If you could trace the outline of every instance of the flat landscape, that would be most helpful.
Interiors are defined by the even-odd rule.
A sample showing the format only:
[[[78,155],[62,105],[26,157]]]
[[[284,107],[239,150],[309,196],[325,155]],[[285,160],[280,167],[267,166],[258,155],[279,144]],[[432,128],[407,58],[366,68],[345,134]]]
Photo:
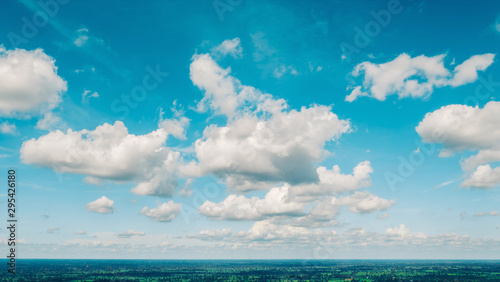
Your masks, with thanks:
[[[415,281],[500,281],[500,261],[495,261],[401,260],[271,260],[38,260],[32,259],[18,261],[18,274],[4,277],[1,281]]]
[[[500,0],[122,0],[0,0],[0,281],[81,281],[170,281],[174,282],[252,281],[455,281],[500,281]]]

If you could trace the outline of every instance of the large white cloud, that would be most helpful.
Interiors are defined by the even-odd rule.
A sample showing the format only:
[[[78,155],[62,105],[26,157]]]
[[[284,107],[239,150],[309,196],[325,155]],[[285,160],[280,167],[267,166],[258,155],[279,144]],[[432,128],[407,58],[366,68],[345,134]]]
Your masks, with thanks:
[[[178,203],[174,203],[173,201],[168,201],[170,202],[163,203],[156,208],[151,209],[147,207],[143,208],[140,213],[143,214],[148,217],[155,221],[162,222],[169,222],[176,218],[179,214],[180,213],[182,208],[182,204]]]
[[[424,142],[432,143],[441,142],[445,148],[455,151],[485,149],[498,146],[500,145],[500,129],[497,125],[500,120],[500,102],[491,101],[482,108],[463,105],[452,105],[444,106],[433,112],[426,114],[424,119],[419,124],[416,128],[417,133],[421,136]]]
[[[186,175],[199,176],[212,173],[225,180],[228,187],[241,191],[267,189],[272,185],[282,182],[293,184],[318,182],[319,178],[314,164],[322,160],[327,153],[324,149],[326,142],[336,140],[351,129],[349,120],[343,120],[333,113],[330,106],[313,105],[309,107],[303,107],[299,110],[287,110],[288,104],[282,99],[276,99],[272,95],[263,93],[251,86],[244,85],[236,78],[232,76],[230,68],[224,69],[208,54],[196,54],[193,58],[190,68],[191,81],[204,92],[204,97],[198,104],[197,110],[211,109],[214,114],[227,116],[226,126],[210,125],[204,131],[203,137],[195,142],[195,149],[197,161],[186,167],[183,171]]]
[[[113,207],[114,203],[115,202],[111,200],[104,196],[102,196],[102,197],[94,201],[87,204],[86,205],[86,210],[94,212],[104,214],[108,213],[112,213],[114,211]]]
[[[465,150],[472,151],[477,151],[477,154],[470,156],[462,161],[462,167],[467,174],[470,174],[470,179],[463,182],[463,185],[478,188],[490,188],[500,183],[500,170],[489,165],[500,161],[500,129],[498,125],[500,121],[500,102],[491,101],[482,108],[463,105],[448,105],[426,115],[416,128],[417,132],[425,143],[440,143],[444,146],[440,156],[448,156]]]
[[[54,59],[47,55],[40,49],[29,51],[21,49],[7,50],[2,46],[0,46],[0,116],[24,117],[32,115],[42,115],[49,112],[59,105],[62,100],[61,96],[67,89],[67,83],[57,73],[57,69]]]
[[[201,175],[211,173],[227,180],[227,185],[241,191],[268,188],[270,183],[275,183],[283,181],[292,184],[312,182],[318,182],[318,176],[313,165],[314,162],[319,162],[325,155],[324,147],[326,142],[338,139],[340,135],[350,130],[350,121],[340,119],[326,106],[314,106],[310,108],[303,107],[300,111],[293,110],[289,112],[274,114],[270,119],[264,120],[249,116],[237,120],[225,126],[210,126],[205,129],[203,138],[196,141],[195,146],[196,156],[199,163],[192,169]]]
[[[24,163],[51,168],[57,172],[82,174],[88,176],[88,182],[97,183],[103,180],[126,181],[135,181],[140,182],[132,191],[138,194],[145,195],[170,196],[174,193],[177,183],[176,171],[179,154],[164,146],[168,135],[162,128],[148,134],[137,136],[129,133],[122,121],[117,121],[114,125],[106,124],[99,126],[93,131],[86,130],[74,131],[70,129],[65,133],[58,130],[49,133],[37,139],[32,139],[24,142],[20,151],[21,159]]]
[[[404,53],[393,60],[382,64],[375,64],[367,61],[357,65],[352,73],[353,77],[364,76],[362,85],[354,86],[352,92],[346,97],[346,101],[351,102],[361,96],[366,96],[374,98],[381,101],[385,100],[387,96],[395,94],[402,98],[406,97],[421,98],[425,98],[431,95],[434,88],[448,86],[456,87],[473,82],[478,78],[478,71],[483,71],[489,67],[493,62],[495,54],[490,54],[474,55],[459,65],[452,71],[448,70],[444,64],[445,54],[432,57],[428,57],[424,55],[418,56],[413,58]]]

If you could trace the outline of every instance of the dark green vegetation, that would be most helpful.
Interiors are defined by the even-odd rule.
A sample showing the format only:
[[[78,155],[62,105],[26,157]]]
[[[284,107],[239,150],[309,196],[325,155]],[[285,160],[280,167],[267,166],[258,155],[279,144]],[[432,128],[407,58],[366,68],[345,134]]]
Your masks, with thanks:
[[[15,276],[8,274],[6,261],[2,259],[0,281],[148,281],[324,281],[478,281],[500,281],[500,261],[435,261],[375,260],[340,260],[318,261],[282,260],[147,260],[36,260],[20,259],[16,268],[18,272]]]

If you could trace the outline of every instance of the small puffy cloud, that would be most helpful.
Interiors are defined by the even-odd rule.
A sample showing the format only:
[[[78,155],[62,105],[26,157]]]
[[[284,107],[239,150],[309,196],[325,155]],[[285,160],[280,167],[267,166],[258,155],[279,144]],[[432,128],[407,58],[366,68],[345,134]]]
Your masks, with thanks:
[[[408,228],[403,224],[402,223],[399,227],[389,228],[386,230],[386,234],[393,236],[408,237],[410,234],[410,229]]]
[[[114,203],[115,202],[111,200],[104,196],[102,196],[102,197],[96,200],[85,205],[86,209],[93,212],[104,214],[108,213],[112,213],[114,211],[113,207]]]
[[[279,79],[280,78],[284,75],[286,74],[290,74],[296,76],[298,75],[298,71],[292,66],[291,66],[282,65],[276,68],[273,73],[274,76]]]
[[[164,197],[172,196],[178,183],[176,173],[180,154],[164,146],[168,134],[162,128],[145,135],[138,135],[129,134],[127,128],[120,120],[113,125],[105,123],[92,131],[88,130],[75,131],[68,129],[66,133],[59,130],[54,131],[37,139],[32,139],[24,142],[20,151],[23,163],[51,168],[57,172],[82,174],[88,176],[91,183],[99,183],[98,180],[135,181],[140,183],[131,190],[138,195],[154,195]]]
[[[336,203],[341,206],[349,206],[349,210],[354,213],[369,213],[377,211],[382,211],[387,209],[395,204],[395,200],[390,200],[384,199],[372,194],[367,191],[357,191],[352,195],[345,197],[339,198]]]
[[[0,124],[0,132],[3,134],[17,135],[18,133],[17,129],[15,125],[16,124],[10,124],[10,123],[6,121]]]
[[[500,118],[500,102],[491,101],[482,108],[463,105],[448,105],[426,115],[416,128],[417,133],[419,134],[423,142],[430,143],[441,143],[443,147],[440,156],[446,157],[462,151],[476,151],[478,153],[462,160],[462,168],[470,177],[461,184],[465,186],[479,188],[491,188],[500,183],[500,168],[493,168],[489,165],[500,161],[500,130],[497,122]]]
[[[447,86],[455,87],[467,84],[476,81],[478,77],[478,71],[485,71],[493,62],[495,54],[490,54],[474,55],[459,65],[455,67],[453,71],[448,70],[444,64],[445,54],[429,57],[422,55],[413,58],[404,53],[393,60],[382,64],[375,64],[367,61],[357,65],[351,74],[355,77],[365,75],[361,86],[354,86],[352,92],[344,100],[351,102],[362,96],[366,96],[374,98],[380,101],[384,101],[388,95],[396,94],[401,98],[409,97],[416,98],[426,98],[430,96],[435,88]]]
[[[122,238],[130,238],[134,236],[145,236],[145,232],[143,231],[135,231],[131,229],[130,229],[116,235],[117,237]]]
[[[267,217],[280,215],[297,216],[303,214],[304,204],[291,201],[289,195],[290,186],[287,184],[281,187],[273,187],[262,200],[257,197],[248,198],[242,195],[229,195],[224,201],[217,204],[210,201],[204,202],[200,209],[200,213],[208,217],[220,220],[259,220]]]
[[[33,115],[41,116],[49,112],[59,105],[62,100],[61,96],[67,89],[67,83],[57,73],[57,69],[54,59],[44,53],[42,49],[37,49],[32,51],[28,51],[23,49],[7,50],[2,46],[0,46],[0,116],[17,117],[25,117]]]
[[[463,182],[462,186],[477,188],[492,188],[500,184],[500,167],[493,168],[489,165],[479,165],[476,169],[470,176],[470,177]]]
[[[149,209],[148,207],[144,207],[141,211],[140,213],[143,214],[148,217],[155,221],[162,222],[169,222],[176,218],[179,214],[182,208],[182,204],[178,203],[174,203],[173,201],[169,201],[169,202],[161,204],[157,208]]]
[[[84,90],[84,92],[82,94],[82,104],[86,104],[88,103],[90,98],[99,98],[99,94],[98,93],[94,91],[95,92],[88,90]]]
[[[228,54],[235,58],[241,57],[243,49],[240,43],[241,43],[239,38],[235,38],[231,40],[228,40],[230,39],[224,41],[219,45],[215,47],[211,50],[214,55],[226,56]]]
[[[485,212],[475,213],[474,216],[499,216],[500,214],[497,210],[493,210],[495,211]]]
[[[76,234],[81,235],[86,235],[87,233],[85,231],[79,230],[76,232]]]

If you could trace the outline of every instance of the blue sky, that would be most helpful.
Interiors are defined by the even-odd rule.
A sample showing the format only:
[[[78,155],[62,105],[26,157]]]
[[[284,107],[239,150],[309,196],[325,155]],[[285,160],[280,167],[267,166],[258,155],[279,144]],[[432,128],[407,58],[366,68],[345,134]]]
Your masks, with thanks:
[[[15,167],[18,177],[19,256],[29,258],[479,258],[498,259],[499,231],[500,138],[498,93],[500,78],[497,54],[500,38],[500,4],[496,1],[401,1],[177,1],[25,1],[2,2],[0,34],[0,164],[4,171]],[[6,229],[1,227],[0,250],[5,250]],[[4,207],[8,196],[0,191],[0,202]]]

